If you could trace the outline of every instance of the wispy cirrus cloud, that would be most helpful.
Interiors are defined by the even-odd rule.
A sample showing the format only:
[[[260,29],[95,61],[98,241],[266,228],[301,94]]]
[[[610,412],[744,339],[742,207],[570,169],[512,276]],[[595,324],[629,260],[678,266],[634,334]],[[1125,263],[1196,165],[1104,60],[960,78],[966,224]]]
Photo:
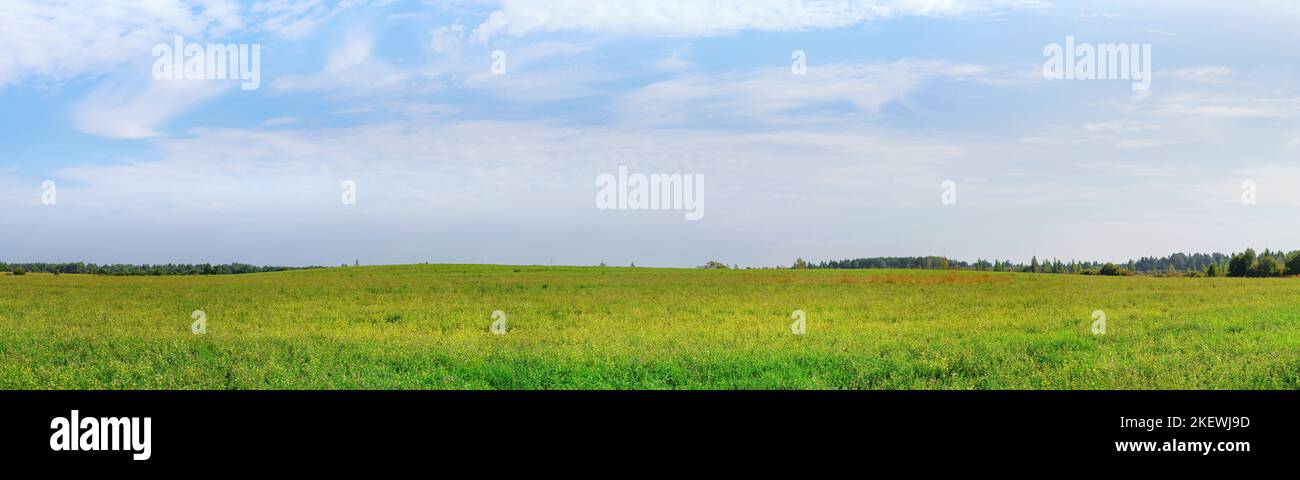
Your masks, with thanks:
[[[623,119],[640,123],[677,123],[705,118],[780,123],[792,120],[789,115],[808,108],[832,105],[850,105],[860,113],[875,114],[884,105],[918,89],[926,81],[933,78],[978,79],[990,74],[983,66],[931,61],[899,61],[885,63],[835,64],[809,67],[804,75],[793,75],[787,67],[714,74],[693,74],[653,83],[615,99],[616,110]]]
[[[1231,67],[1212,65],[1204,65],[1200,66],[1177,69],[1170,72],[1173,78],[1199,83],[1214,84],[1224,83],[1227,79],[1237,75],[1237,71]]]
[[[208,100],[231,90],[235,87],[235,83],[221,82],[178,80],[153,80],[142,90],[135,86],[107,85],[97,89],[79,103],[72,113],[73,124],[80,131],[104,137],[122,139],[137,139],[159,136],[157,129],[161,124],[190,109]]]
[[[543,32],[578,31],[637,36],[702,37],[724,35],[745,31],[799,31],[813,29],[846,27],[877,19],[905,16],[949,16],[1043,7],[1047,2],[1035,0],[719,0],[704,2],[688,0],[628,0],[607,3],[578,0],[502,0],[500,7],[473,31],[473,39],[483,42],[499,35],[519,36]]]
[[[348,31],[337,45],[330,50],[324,66],[320,72],[300,75],[290,75],[279,78],[273,84],[273,89],[280,92],[299,92],[340,91],[354,94],[387,89],[405,82],[418,74],[418,72],[403,70],[395,67],[372,55],[374,48],[374,38],[371,32],[362,28],[355,28]]]
[[[138,63],[149,60],[151,46],[175,35],[197,36],[210,33],[221,34],[245,27],[235,3],[224,0],[168,0],[152,2],[136,2],[121,0],[106,0],[94,2],[60,1],[0,1],[0,69],[0,87],[28,80],[60,82],[85,74],[96,74],[130,63]]]
[[[289,40],[300,40],[314,33],[319,26],[356,7],[387,4],[390,0],[259,0],[248,2],[233,0],[160,0],[144,2],[129,0],[98,0],[91,2],[71,0],[20,0],[0,2],[0,64],[0,87],[30,80],[56,83],[87,75],[111,73],[125,66],[135,66],[150,61],[151,46],[179,35],[192,41],[229,36],[265,33]]]
[[[1210,93],[1198,92],[1186,92],[1160,96],[1144,102],[1133,103],[1121,109],[1122,113],[1161,116],[1180,119],[1197,118],[1216,120],[1263,119],[1293,119],[1300,118],[1300,96],[1251,95],[1223,92]]]
[[[289,40],[300,40],[314,34],[320,26],[347,12],[358,8],[388,5],[392,0],[257,0],[246,6],[246,11],[256,24],[258,29]]]

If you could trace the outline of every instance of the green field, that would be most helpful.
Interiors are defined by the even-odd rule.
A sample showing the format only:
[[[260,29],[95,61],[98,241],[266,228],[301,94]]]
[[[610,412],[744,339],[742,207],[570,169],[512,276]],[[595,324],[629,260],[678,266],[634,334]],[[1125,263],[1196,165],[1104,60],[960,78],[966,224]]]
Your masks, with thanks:
[[[1168,278],[893,270],[723,270],[417,265],[340,268],[226,276],[115,277],[72,275],[0,276],[0,389],[733,389],[1300,389],[1300,279]],[[506,312],[509,331],[501,336],[490,332],[493,310]],[[1105,311],[1108,326],[1103,336],[1090,332],[1093,310]],[[806,335],[791,334],[791,312],[806,311]],[[193,310],[206,312],[206,335],[191,334]]]

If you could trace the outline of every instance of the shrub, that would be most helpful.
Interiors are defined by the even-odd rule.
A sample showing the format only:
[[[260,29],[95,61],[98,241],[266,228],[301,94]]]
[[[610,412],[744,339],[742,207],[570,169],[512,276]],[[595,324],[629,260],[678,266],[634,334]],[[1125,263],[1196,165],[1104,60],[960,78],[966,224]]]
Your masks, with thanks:
[[[1125,268],[1117,266],[1111,263],[1106,263],[1098,272],[1099,275],[1108,276],[1131,276],[1133,272]]]
[[[27,272],[26,272],[25,268],[21,267],[15,267],[13,271],[13,275],[26,275]]]
[[[1290,254],[1286,263],[1286,275],[1300,275],[1300,251],[1297,251]]]
[[[1217,277],[1221,275],[1217,265],[1212,262],[1207,268],[1206,273],[1205,271],[1205,276],[1210,277]]]

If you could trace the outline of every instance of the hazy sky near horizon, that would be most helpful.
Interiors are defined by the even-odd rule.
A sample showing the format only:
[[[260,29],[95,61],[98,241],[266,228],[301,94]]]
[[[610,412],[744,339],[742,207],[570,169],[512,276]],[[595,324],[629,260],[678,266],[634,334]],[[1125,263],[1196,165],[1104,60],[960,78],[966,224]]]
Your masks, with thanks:
[[[1113,261],[1178,252],[1300,248],[1300,5],[1292,1],[785,0],[537,0],[365,1],[287,0],[17,1],[0,6],[0,260],[118,263],[227,262],[286,265],[382,264],[416,262],[691,266],[714,260],[750,267],[868,256],[944,255],[962,260],[1051,258]],[[598,209],[596,179],[622,166],[631,172],[703,175],[703,219],[690,221],[679,211]],[[244,91],[237,80],[155,80],[155,47],[178,37],[189,43],[260,44],[260,86]],[[1148,90],[1133,90],[1134,80],[1046,79],[1044,48],[1071,38],[1078,44],[1150,44],[1153,75]],[[956,184],[956,204],[943,204],[944,180]],[[344,181],[355,182],[355,205],[341,201]],[[1255,204],[1243,204],[1243,182],[1254,182]],[[795,74],[794,51],[804,52],[805,74]],[[42,201],[52,180],[56,202]]]

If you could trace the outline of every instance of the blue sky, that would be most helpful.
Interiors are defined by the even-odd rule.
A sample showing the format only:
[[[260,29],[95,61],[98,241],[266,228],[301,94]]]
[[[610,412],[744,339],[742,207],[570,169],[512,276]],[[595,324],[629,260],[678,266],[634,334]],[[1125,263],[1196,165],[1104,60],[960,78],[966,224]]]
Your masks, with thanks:
[[[0,259],[12,261],[175,262],[247,262],[267,264],[462,262],[693,266],[712,259],[749,267],[862,256],[919,255],[1026,260],[1031,256],[1115,261],[1182,251],[1300,248],[1300,108],[1300,6],[1286,1],[1057,2],[1026,0],[735,1],[631,0],[616,2],[536,0],[418,2],[293,0],[5,2],[0,11],[0,219],[9,228],[0,239]],[[687,222],[681,212],[596,209],[596,178],[621,166],[640,173],[704,174],[705,218]],[[155,80],[153,48],[180,35],[188,42],[261,45],[260,87],[242,91],[237,80]],[[1044,47],[1069,37],[1088,44],[1150,44],[1153,73],[1149,90],[1134,91],[1130,80],[1044,79]],[[339,201],[344,180],[357,184],[355,206]],[[957,184],[956,204],[940,202],[944,180]],[[806,75],[792,74],[792,51],[806,54]],[[57,202],[42,203],[44,180],[56,182]],[[1242,204],[1244,181],[1255,183],[1256,204]],[[495,50],[505,52],[505,74],[492,72]]]

